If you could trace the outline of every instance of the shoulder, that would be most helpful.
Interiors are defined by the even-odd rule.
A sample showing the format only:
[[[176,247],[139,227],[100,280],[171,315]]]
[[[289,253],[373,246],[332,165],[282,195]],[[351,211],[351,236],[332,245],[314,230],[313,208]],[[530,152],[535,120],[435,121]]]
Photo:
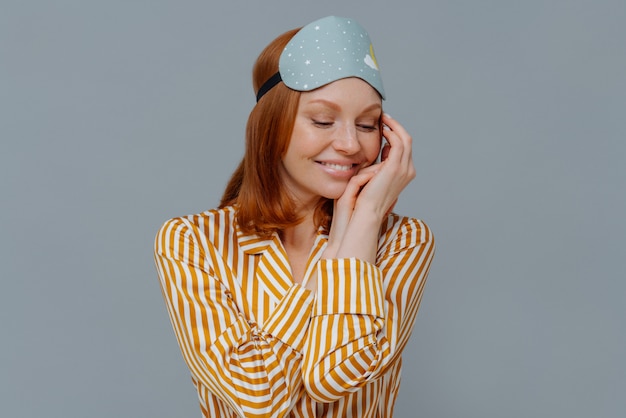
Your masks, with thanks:
[[[419,247],[434,247],[434,236],[430,228],[423,220],[410,217],[402,216],[392,213],[387,218],[382,224],[379,241],[379,253],[382,252],[389,254],[397,253],[410,248]]]
[[[158,249],[160,243],[163,244],[174,240],[187,239],[191,238],[195,241],[210,242],[214,243],[223,240],[225,236],[231,236],[236,234],[235,213],[235,209],[231,206],[213,209],[199,213],[171,218],[164,222],[159,229],[156,236],[155,249]]]
[[[391,238],[395,236],[413,236],[417,239],[422,242],[434,241],[434,237],[432,232],[428,225],[423,220],[399,215],[391,213],[383,223],[381,230],[381,237],[387,237]]]

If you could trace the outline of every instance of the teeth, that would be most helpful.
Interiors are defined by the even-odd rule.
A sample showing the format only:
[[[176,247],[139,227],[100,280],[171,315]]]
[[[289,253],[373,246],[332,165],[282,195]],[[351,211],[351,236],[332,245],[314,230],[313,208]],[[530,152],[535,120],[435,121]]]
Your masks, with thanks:
[[[342,165],[330,163],[321,162],[321,164],[336,170],[345,171],[347,171],[351,169],[352,167],[352,165]]]

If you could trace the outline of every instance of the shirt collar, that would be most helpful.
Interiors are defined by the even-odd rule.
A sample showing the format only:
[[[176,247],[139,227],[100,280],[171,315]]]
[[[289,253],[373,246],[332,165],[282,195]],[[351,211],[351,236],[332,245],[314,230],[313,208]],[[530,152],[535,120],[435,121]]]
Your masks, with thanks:
[[[261,254],[271,246],[276,246],[280,244],[280,239],[277,232],[274,232],[269,238],[264,238],[254,233],[244,233],[237,225],[236,229],[237,233],[237,241],[241,249],[244,253],[252,255],[257,254]],[[325,228],[320,226],[317,231],[318,239],[323,238],[328,239],[328,232]]]

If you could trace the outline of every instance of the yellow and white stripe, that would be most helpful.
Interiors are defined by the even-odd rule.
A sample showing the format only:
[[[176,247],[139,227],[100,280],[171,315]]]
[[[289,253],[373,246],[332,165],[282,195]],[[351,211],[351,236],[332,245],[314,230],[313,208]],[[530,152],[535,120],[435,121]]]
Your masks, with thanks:
[[[308,261],[306,276],[317,272],[318,287],[316,295],[293,281],[286,253],[276,233],[269,240],[242,233],[236,225],[234,208],[228,207],[167,221],[158,232],[155,243],[155,257],[163,294],[174,330],[198,393],[204,417],[390,417],[400,384],[401,354],[411,333],[434,252],[434,239],[428,227],[419,220],[390,215],[381,229],[376,265],[356,259],[320,259],[329,237],[324,230],[320,230]]]

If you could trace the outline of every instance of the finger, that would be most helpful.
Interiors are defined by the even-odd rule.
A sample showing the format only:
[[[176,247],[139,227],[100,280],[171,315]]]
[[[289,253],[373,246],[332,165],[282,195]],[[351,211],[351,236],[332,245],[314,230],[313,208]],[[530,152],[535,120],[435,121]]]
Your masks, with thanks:
[[[371,180],[373,176],[377,173],[379,169],[379,165],[371,166],[364,169],[351,178],[347,185],[345,194],[349,189],[354,191],[358,194],[361,188]]]
[[[385,162],[394,168],[387,169],[395,171],[407,165],[407,154],[404,142],[399,136],[399,135],[390,128],[386,126],[383,129],[383,134],[388,143],[388,149],[385,151],[386,155]]]
[[[403,145],[401,140],[398,137],[391,129],[391,128],[386,125],[383,128],[383,135],[386,140],[387,144],[384,146],[388,149],[384,150],[385,154],[385,160],[391,158],[392,161],[398,162],[401,157],[403,149]]]
[[[387,142],[383,147],[381,153],[381,161],[385,161],[388,157],[391,147]]]
[[[391,147],[390,154],[395,154],[394,160],[406,167],[412,164],[411,160],[412,148],[412,139],[411,137],[401,124],[387,114],[384,114],[383,121],[385,125],[383,128],[383,135],[387,140]]]
[[[376,173],[377,172],[369,167],[364,169],[350,179],[342,195],[337,200],[338,205],[342,208],[347,208],[352,209],[363,186],[367,184]]]
[[[410,135],[402,125],[397,121],[387,114],[384,114],[382,120],[385,126],[386,126],[390,129],[383,129],[383,133],[385,137],[390,136],[392,140],[397,138],[393,136],[394,132],[399,140],[400,139],[405,147],[409,147],[408,149],[410,150],[412,139]],[[393,148],[394,143],[390,143]]]
[[[389,127],[392,131],[396,132],[399,136],[406,137],[410,137],[409,133],[408,133],[402,125],[396,120],[386,113],[384,113],[382,118],[382,122]]]
[[[370,166],[360,169],[357,175],[363,175],[374,174],[378,172],[384,164],[385,163],[381,162],[379,163],[370,165]]]

